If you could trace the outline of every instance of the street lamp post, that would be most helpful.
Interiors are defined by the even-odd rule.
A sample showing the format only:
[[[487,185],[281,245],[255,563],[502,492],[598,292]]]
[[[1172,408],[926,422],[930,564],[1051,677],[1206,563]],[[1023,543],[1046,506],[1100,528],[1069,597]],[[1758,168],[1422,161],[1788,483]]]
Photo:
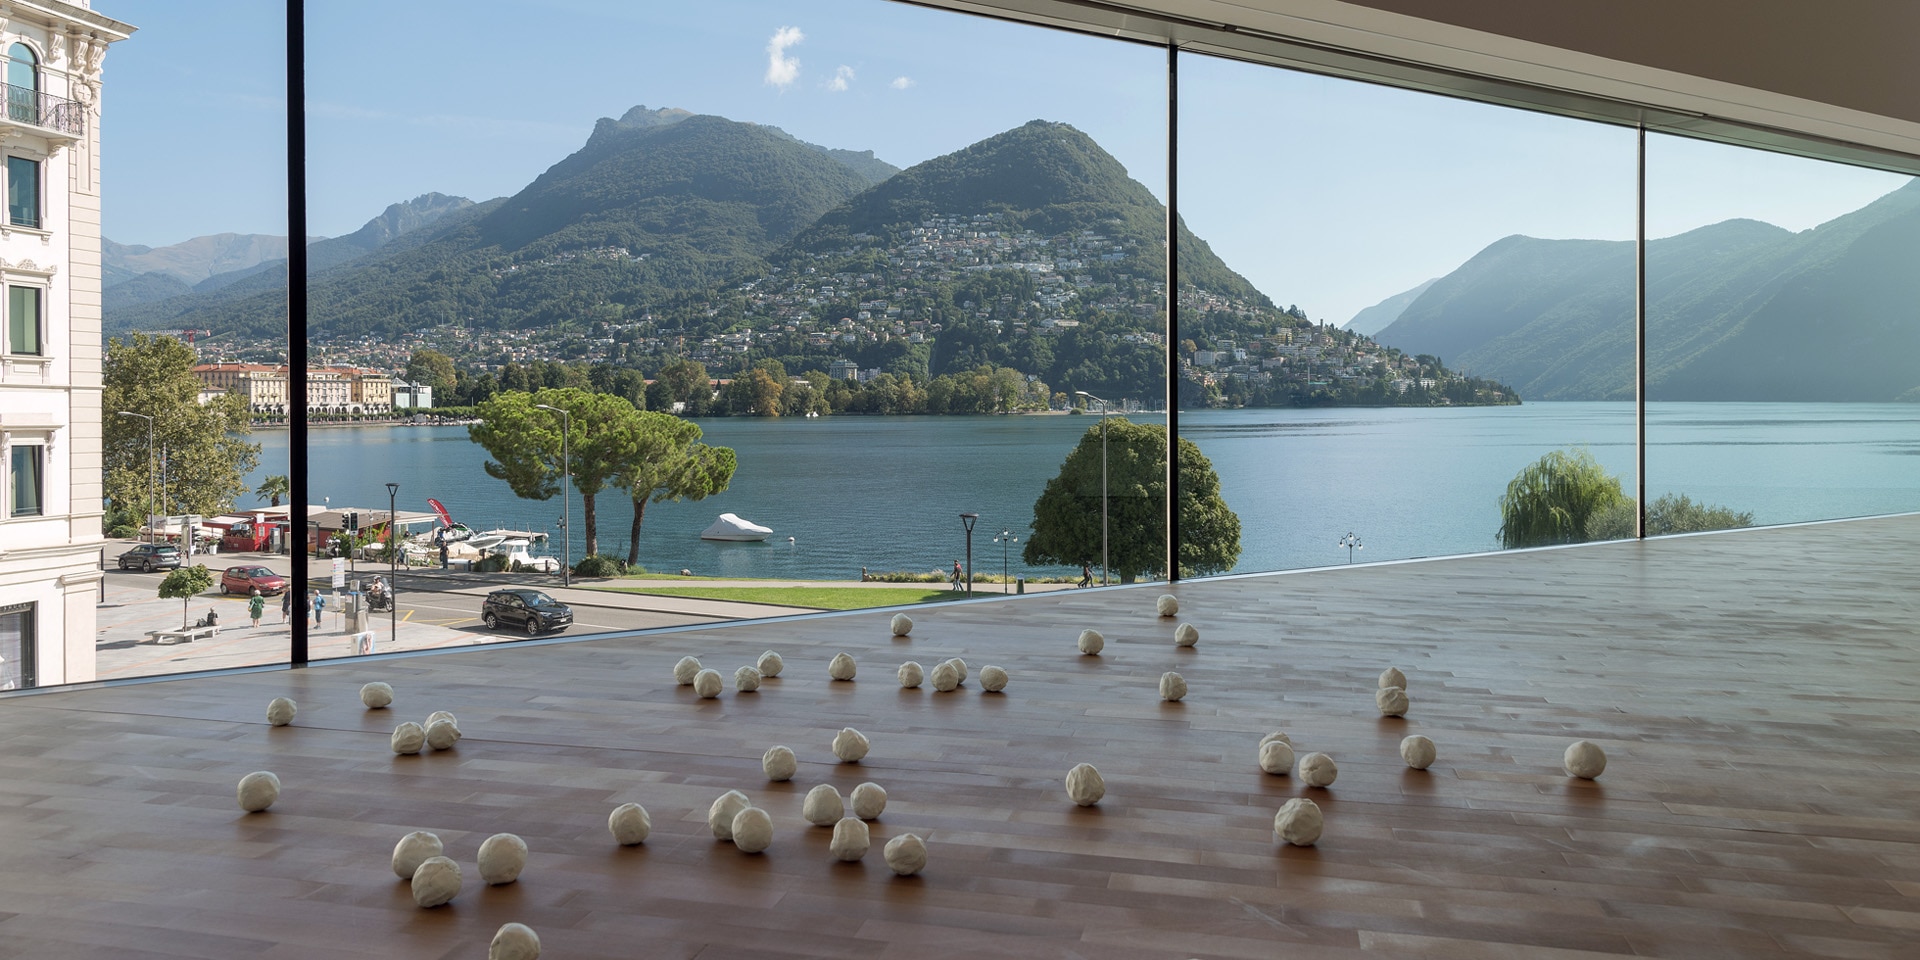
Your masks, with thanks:
[[[1001,544],[1003,548],[1003,593],[1012,593],[1011,581],[1009,576],[1008,555],[1008,548],[1011,543],[1018,542],[1017,538],[1011,536],[1010,531],[1003,530],[1002,534],[996,537],[994,542]]]
[[[961,513],[960,517],[966,532],[966,592],[970,596],[972,589],[971,562],[971,542],[974,526],[979,516],[977,513]]]
[[[1101,407],[1102,469],[1102,586],[1109,585],[1109,526],[1107,421],[1108,403],[1103,399],[1094,396],[1084,391],[1074,391],[1077,395],[1099,403]]]
[[[400,485],[396,482],[387,482],[386,486],[390,495],[390,505],[389,522],[387,526],[387,544],[390,557],[390,574],[387,591],[390,608],[390,643],[397,641],[397,563],[399,552],[399,546],[396,522],[397,510],[397,491]]]
[[[567,410],[547,404],[535,404],[536,408],[548,410],[559,414],[563,421],[563,483],[561,494],[563,505],[563,515],[561,523],[563,542],[563,586],[570,586],[571,558],[570,518],[569,513],[569,496],[566,489],[570,486],[570,415]]]
[[[1350,531],[1339,541],[1339,545],[1349,548],[1349,563],[1354,563],[1354,551],[1358,549],[1363,549],[1364,547],[1356,533]]]
[[[116,415],[126,417],[134,417],[146,420],[149,426],[149,498],[147,506],[149,513],[148,527],[150,544],[155,542],[155,531],[152,518],[154,506],[154,470],[155,466],[154,451],[154,418],[150,415],[141,414],[127,411],[119,411]]]

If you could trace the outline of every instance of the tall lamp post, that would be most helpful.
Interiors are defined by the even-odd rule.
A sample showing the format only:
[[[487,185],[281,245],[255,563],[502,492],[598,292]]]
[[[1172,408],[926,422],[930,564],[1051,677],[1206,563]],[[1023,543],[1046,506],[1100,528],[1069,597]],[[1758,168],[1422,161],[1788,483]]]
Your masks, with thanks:
[[[994,542],[1001,544],[1003,548],[1003,593],[1012,593],[1011,581],[1009,576],[1008,557],[1008,548],[1011,543],[1018,542],[1017,538],[1011,536],[1010,531],[1003,530],[1002,534],[994,538]]]
[[[397,642],[397,562],[399,554],[399,546],[396,522],[397,508],[397,491],[400,485],[396,482],[387,482],[386,486],[390,495],[390,505],[389,522],[387,526],[387,543],[390,560],[390,574],[387,590],[390,607],[390,642]]]
[[[972,589],[971,562],[971,542],[974,526],[979,516],[977,513],[961,513],[960,517],[966,532],[966,592],[970,596]]]
[[[1109,545],[1108,524],[1109,512],[1108,489],[1108,451],[1107,444],[1108,432],[1107,425],[1108,403],[1103,399],[1094,396],[1084,391],[1075,391],[1076,395],[1101,404],[1102,472],[1102,586],[1109,585]]]
[[[1339,542],[1339,546],[1343,546],[1349,548],[1349,563],[1354,563],[1354,551],[1358,549],[1363,549],[1364,547],[1356,533],[1349,531]]]
[[[571,558],[570,518],[569,513],[569,497],[567,489],[570,485],[570,415],[567,410],[547,404],[535,404],[536,408],[548,410],[559,414],[563,421],[563,483],[561,494],[563,505],[563,515],[561,523],[563,542],[563,586],[570,586]]]
[[[155,543],[155,531],[151,512],[154,508],[154,471],[155,467],[154,450],[154,418],[150,415],[141,414],[127,411],[118,411],[117,416],[141,418],[147,421],[149,426],[149,499],[148,503],[149,517],[147,525],[149,532],[149,544]]]

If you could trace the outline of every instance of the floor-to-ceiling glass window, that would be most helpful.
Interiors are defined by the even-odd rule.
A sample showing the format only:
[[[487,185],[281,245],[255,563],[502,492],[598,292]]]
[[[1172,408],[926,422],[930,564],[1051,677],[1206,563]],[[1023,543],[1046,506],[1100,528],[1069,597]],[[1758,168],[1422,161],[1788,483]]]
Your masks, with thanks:
[[[1651,535],[1917,510],[1920,500],[1920,278],[1920,184],[1911,177],[1672,136],[1648,137],[1648,531]]]
[[[1180,318],[1181,433],[1207,454],[1242,525],[1242,552],[1231,569],[1244,572],[1459,553],[1632,535],[1593,527],[1606,510],[1622,511],[1634,473],[1633,399],[1635,131],[1200,55],[1182,55],[1179,67],[1179,210],[1195,241],[1183,261]]]

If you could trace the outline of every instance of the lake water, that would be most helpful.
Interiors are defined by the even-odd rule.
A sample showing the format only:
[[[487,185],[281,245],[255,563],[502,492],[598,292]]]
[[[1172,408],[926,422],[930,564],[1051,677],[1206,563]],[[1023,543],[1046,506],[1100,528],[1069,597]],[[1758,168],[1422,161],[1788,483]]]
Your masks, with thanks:
[[[647,568],[739,577],[853,578],[863,565],[875,571],[944,569],[964,553],[961,512],[981,514],[974,535],[975,570],[999,573],[1002,529],[1025,542],[1035,500],[1083,431],[1097,427],[1097,416],[701,419],[707,442],[735,448],[740,462],[730,490],[702,502],[654,504],[647,509],[639,559]],[[1359,535],[1361,562],[1497,549],[1498,498],[1517,471],[1549,450],[1583,445],[1633,490],[1633,405],[1617,403],[1533,403],[1489,408],[1189,411],[1181,414],[1182,432],[1210,458],[1243,528],[1239,573],[1346,563],[1343,534]],[[1665,403],[1649,407],[1649,495],[1672,492],[1754,513],[1760,525],[1920,510],[1920,405]],[[460,427],[349,427],[310,431],[313,500],[384,509],[387,481],[399,482],[402,509],[424,510],[427,496],[444,502],[457,520],[479,527],[556,530],[560,503],[521,500],[482,470],[485,454]],[[625,556],[631,504],[613,491],[597,499],[601,552]],[[698,532],[727,511],[776,530],[763,544],[699,541]],[[285,472],[286,432],[265,430],[259,475]],[[1025,568],[1016,543],[1006,551],[1013,573],[1077,574],[1077,570]],[[585,540],[577,494],[573,498],[576,558]]]

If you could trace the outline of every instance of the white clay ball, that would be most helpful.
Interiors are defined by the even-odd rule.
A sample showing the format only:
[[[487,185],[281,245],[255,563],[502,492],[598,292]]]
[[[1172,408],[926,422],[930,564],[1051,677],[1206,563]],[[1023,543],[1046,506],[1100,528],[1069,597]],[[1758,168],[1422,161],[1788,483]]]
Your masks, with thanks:
[[[539,938],[532,928],[520,923],[507,923],[497,930],[489,946],[488,960],[539,960],[541,949]]]
[[[1009,679],[1007,671],[1003,668],[995,665],[987,665],[982,668],[979,678],[982,689],[986,692],[999,692],[1004,689]]]
[[[620,846],[629,846],[644,843],[650,833],[651,826],[649,813],[640,804],[628,802],[616,807],[611,813],[608,820],[609,831]]]
[[[281,787],[279,780],[275,774],[265,771],[257,771],[246,775],[238,781],[236,794],[239,805],[246,812],[259,812],[267,809],[279,798]]]
[[[1192,647],[1197,644],[1199,637],[1197,629],[1191,623],[1181,623],[1176,628],[1174,635],[1174,642],[1177,647]]]
[[[1403,739],[1400,745],[1400,755],[1409,767],[1416,770],[1425,770],[1433,763],[1437,755],[1436,747],[1429,738],[1419,735],[1412,735]]]
[[[295,701],[281,696],[270,701],[266,713],[267,720],[273,726],[281,726],[288,725],[294,718],[297,712],[297,707]]]
[[[969,674],[968,667],[964,660],[955,656],[947,661],[955,667],[959,683],[964,683]]]
[[[1283,732],[1275,731],[1264,736],[1260,742],[1260,746],[1264,747],[1268,743],[1276,740],[1286,744],[1291,747],[1292,743],[1290,736]]]
[[[692,685],[696,694],[702,698],[718,698],[725,684],[718,671],[710,669],[702,669],[696,675]]]
[[[1274,819],[1274,833],[1284,841],[1295,846],[1309,846],[1314,844],[1322,834],[1323,824],[1323,815],[1317,804],[1307,798],[1295,798],[1286,802],[1277,813]]]
[[[1603,749],[1592,741],[1580,740],[1570,745],[1564,753],[1563,764],[1567,773],[1574,777],[1591,780],[1600,776],[1606,767],[1607,759]]]
[[[730,790],[716,799],[710,807],[708,818],[709,826],[716,840],[732,840],[732,824],[737,814],[751,805],[750,799],[743,793],[737,790]]]
[[[482,879],[488,885],[499,885],[515,882],[527,863],[528,849],[523,839],[511,833],[500,833],[490,837],[480,845],[477,856],[478,869]]]
[[[449,750],[460,740],[462,735],[455,723],[450,720],[442,719],[432,721],[426,726],[424,732],[427,745],[436,750]]]
[[[457,718],[451,712],[442,710],[431,712],[424,722],[424,725],[430,726],[433,723],[442,719],[457,725]]]
[[[762,852],[771,844],[773,836],[773,825],[770,815],[758,807],[747,807],[736,814],[731,827],[733,842],[742,853],[756,854]]]
[[[1282,776],[1288,775],[1295,761],[1295,754],[1290,744],[1277,740],[1264,742],[1259,748],[1258,759],[1259,766],[1265,773]]]
[[[833,753],[841,760],[847,762],[856,762],[862,759],[868,752],[870,745],[868,738],[853,728],[849,727],[841,730],[832,741]]]
[[[463,880],[460,866],[452,860],[443,856],[435,856],[423,861],[411,878],[411,888],[416,904],[423,908],[437,907],[451,901],[460,891]]]
[[[1331,757],[1325,753],[1313,752],[1299,758],[1297,768],[1297,777],[1309,786],[1318,787],[1326,787],[1333,783],[1337,776],[1337,766]]]
[[[838,681],[849,681],[854,679],[856,672],[856,663],[850,655],[843,652],[835,655],[829,664],[829,674],[832,679]]]
[[[1104,780],[1095,767],[1086,763],[1081,763],[1072,768],[1066,776],[1065,783],[1069,798],[1079,806],[1091,806],[1096,804],[1103,798],[1105,791]]]
[[[444,849],[442,842],[433,832],[415,831],[404,835],[394,848],[391,858],[391,866],[396,875],[402,879],[411,879],[423,863],[430,858],[442,856]]]
[[[803,801],[803,818],[816,826],[831,826],[843,818],[845,814],[844,801],[836,788],[829,784],[820,784],[810,790]]]
[[[1405,674],[1396,667],[1388,667],[1380,674],[1377,686],[1382,689],[1390,687],[1400,687],[1404,689],[1408,686]]]
[[[853,815],[860,820],[873,820],[879,818],[886,807],[888,796],[884,788],[874,782],[864,782],[853,788],[850,798]]]
[[[403,755],[418,754],[426,744],[426,731],[420,724],[409,721],[397,725],[390,738],[390,747],[395,754]]]
[[[756,663],[756,667],[760,673],[763,679],[777,677],[785,665],[779,653],[769,650],[760,655]]]
[[[890,627],[892,635],[896,637],[905,637],[909,635],[913,627],[913,620],[907,614],[896,614],[891,618]]]
[[[1078,649],[1084,655],[1098,655],[1104,647],[1104,638],[1098,631],[1087,629],[1082,631],[1078,638]]]
[[[1171,594],[1163,594],[1156,599],[1156,611],[1159,617],[1172,617],[1178,613],[1179,605],[1177,597]]]
[[[904,688],[916,688],[924,681],[924,671],[920,664],[914,661],[908,661],[899,668],[897,674],[900,685]]]
[[[1173,702],[1181,700],[1188,692],[1187,683],[1179,673],[1170,671],[1163,674],[1160,679],[1159,692],[1162,700]]]
[[[764,773],[769,781],[779,782],[790,780],[797,770],[797,760],[793,750],[783,745],[778,745],[768,749],[763,755],[762,763]]]
[[[360,697],[364,705],[370,709],[378,709],[387,707],[393,702],[394,696],[392,687],[388,684],[383,682],[371,682],[364,685],[360,690]]]
[[[702,669],[702,664],[696,657],[686,656],[677,661],[673,669],[673,674],[678,685],[692,685],[697,675]]]
[[[1392,717],[1403,717],[1408,711],[1410,703],[1405,690],[1397,686],[1376,689],[1376,705],[1382,715]]]
[[[845,817],[834,824],[829,849],[838,860],[850,862],[862,859],[870,848],[870,832],[866,823],[855,817]]]
[[[904,876],[912,875],[924,868],[926,861],[926,849],[924,841],[915,834],[907,833],[895,837],[884,846],[884,856],[888,865],[897,875]]]
[[[762,673],[755,666],[742,666],[735,672],[734,681],[736,690],[743,692],[752,692],[758,689],[762,680]]]
[[[952,661],[948,660],[935,665],[928,676],[928,683],[938,692],[949,692],[953,690],[959,685],[960,679],[959,671]]]

